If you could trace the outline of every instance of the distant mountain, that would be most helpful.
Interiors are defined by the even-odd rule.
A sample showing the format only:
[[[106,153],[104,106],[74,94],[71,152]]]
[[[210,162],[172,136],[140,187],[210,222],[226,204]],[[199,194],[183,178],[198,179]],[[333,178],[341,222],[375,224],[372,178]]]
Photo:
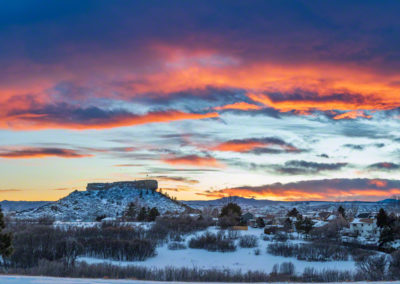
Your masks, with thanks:
[[[150,188],[141,181],[139,182],[120,182],[100,184],[88,184],[88,191],[75,191],[56,202],[47,204],[38,208],[23,211],[16,213],[16,218],[27,219],[34,219],[47,216],[53,217],[57,220],[72,221],[80,220],[85,221],[91,221],[95,220],[97,216],[116,217],[121,216],[127,206],[131,202],[135,202],[141,207],[156,207],[162,213],[170,212],[173,213],[181,213],[189,208],[154,190],[153,183]]]
[[[340,206],[341,206],[348,210],[356,210],[359,212],[377,212],[380,208],[392,206],[396,200],[392,199],[387,199],[375,202],[359,201],[345,201],[341,202],[329,201],[275,201],[241,197],[235,196],[211,200],[199,200],[181,201],[185,204],[193,208],[198,209],[205,207],[221,207],[230,202],[235,202],[246,211],[247,210],[260,212],[261,211],[272,212],[270,211],[288,210],[291,208],[295,207],[302,212],[317,210],[334,211]]]
[[[11,201],[5,200],[0,202],[0,205],[4,213],[5,212],[13,212],[37,208],[47,204],[52,203],[51,201]]]
[[[219,199],[202,201],[203,200],[195,200],[183,201],[183,203],[189,205],[187,206],[196,207],[213,206],[218,207],[223,206],[231,202],[237,203],[237,204],[241,206],[262,207],[270,205],[274,205],[280,203],[279,201],[275,201],[250,198],[239,197],[237,196],[233,196],[231,197],[224,197]]]
[[[394,198],[390,199],[385,199],[377,202],[381,203],[385,203],[396,204],[396,203],[400,205],[400,200],[396,199],[392,199]]]

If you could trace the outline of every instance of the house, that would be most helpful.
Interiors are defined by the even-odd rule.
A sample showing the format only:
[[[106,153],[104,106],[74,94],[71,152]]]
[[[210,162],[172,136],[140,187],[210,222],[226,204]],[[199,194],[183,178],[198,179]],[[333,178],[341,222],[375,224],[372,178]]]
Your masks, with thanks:
[[[268,235],[272,235],[278,233],[276,232],[281,231],[283,230],[283,226],[281,225],[267,225],[264,229],[264,233]]]
[[[250,219],[250,221],[249,219],[247,223],[248,225],[249,226],[253,228],[258,228],[258,226],[256,220],[257,219]]]
[[[378,232],[378,228],[374,219],[370,218],[355,218],[350,224],[350,232],[354,234],[354,235],[358,235],[364,237],[375,236]]]
[[[241,231],[239,230],[244,230],[244,231],[248,230],[248,226],[247,225],[245,226],[232,226],[232,230]]]
[[[338,218],[336,217],[338,216],[331,214],[333,215],[331,215],[324,220],[326,221],[332,221]]]
[[[254,215],[251,213],[248,212],[244,214],[241,217],[241,222],[245,224],[247,224],[250,220],[254,219]]]
[[[276,225],[278,223],[275,215],[270,214],[266,214],[264,218],[263,218],[266,225]]]
[[[373,217],[373,214],[371,213],[361,213],[357,215],[356,218],[362,219],[366,219],[369,218],[369,219]]]
[[[322,221],[324,221],[331,216],[331,213],[326,211],[320,211],[322,212],[318,212],[316,219],[318,219]]]

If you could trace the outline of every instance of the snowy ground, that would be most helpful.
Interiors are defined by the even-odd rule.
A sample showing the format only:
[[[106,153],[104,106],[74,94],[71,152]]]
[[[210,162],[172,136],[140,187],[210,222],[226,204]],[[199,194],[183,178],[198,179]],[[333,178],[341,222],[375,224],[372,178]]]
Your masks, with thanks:
[[[270,273],[274,264],[280,264],[284,262],[292,262],[295,266],[297,273],[302,273],[305,267],[313,267],[318,270],[328,269],[343,270],[355,270],[355,264],[353,260],[344,261],[310,262],[298,260],[292,257],[275,256],[267,253],[267,246],[273,242],[262,240],[263,230],[259,229],[249,228],[249,231],[241,231],[241,235],[254,235],[260,238],[258,248],[260,251],[260,255],[254,255],[255,248],[241,248],[238,246],[236,251],[223,253],[219,252],[211,252],[201,249],[197,249],[169,250],[166,245],[157,248],[157,256],[148,259],[144,261],[126,262],[115,261],[84,257],[80,257],[77,261],[84,261],[88,263],[101,263],[105,262],[120,265],[132,265],[161,268],[170,266],[177,267],[194,267],[208,269],[216,268],[219,269],[224,269],[228,268],[234,270],[239,269],[243,271],[256,270]],[[189,240],[193,235],[186,236],[186,245]],[[303,242],[300,240],[288,240],[288,242]],[[208,230],[215,233],[215,227]],[[202,234],[202,232],[196,234]]]
[[[0,276],[0,283],[3,284],[65,284],[114,284],[142,284],[140,283],[149,284],[158,284],[162,283],[175,284],[190,284],[190,282],[163,282],[151,281],[129,280],[115,280],[93,279],[80,279],[64,278],[42,277],[35,277],[27,276],[29,277],[21,276]],[[386,284],[400,284],[400,281],[396,281],[394,282],[367,282],[371,284],[375,283]],[[290,282],[285,282],[286,284],[290,284]],[[355,282],[358,283],[366,283],[364,282]],[[342,284],[349,283],[349,282],[342,283]],[[194,282],[197,284],[200,282]],[[296,284],[302,284],[297,282]],[[313,284],[318,284],[317,282]],[[336,283],[339,284],[339,282]]]

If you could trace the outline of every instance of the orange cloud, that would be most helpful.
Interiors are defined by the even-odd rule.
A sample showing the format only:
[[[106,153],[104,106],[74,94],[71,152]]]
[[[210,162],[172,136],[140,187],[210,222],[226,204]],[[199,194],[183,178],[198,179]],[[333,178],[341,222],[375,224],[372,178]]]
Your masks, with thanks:
[[[239,102],[231,104],[230,104],[219,107],[215,107],[214,110],[226,110],[230,109],[235,110],[258,110],[262,108],[263,107],[254,104],[250,104],[245,102]]]
[[[378,187],[385,187],[387,186],[387,182],[382,180],[376,179],[372,180],[369,183],[372,185],[376,185]]]
[[[380,200],[400,193],[400,180],[380,180],[358,179],[328,179],[326,180],[315,180],[303,181],[285,184],[278,183],[259,186],[245,186],[232,188],[228,188],[212,191],[207,191],[197,194],[213,198],[218,198],[232,196],[248,197],[261,198],[273,200],[293,201],[300,200]]]
[[[194,90],[204,90],[208,88],[235,89],[243,90],[255,104],[247,103],[242,101],[214,108],[214,110],[236,109],[241,110],[257,110],[268,106],[283,112],[293,111],[299,114],[308,114],[313,110],[329,111],[340,110],[346,113],[335,116],[335,119],[353,119],[359,117],[369,117],[361,110],[386,110],[400,107],[400,102],[397,95],[400,91],[400,84],[392,84],[400,81],[400,75],[384,74],[352,66],[339,66],[332,64],[288,64],[272,62],[262,62],[247,64],[239,59],[221,60],[221,64],[204,64],[209,60],[224,56],[211,50],[199,51],[188,51],[168,46],[162,54],[156,57],[162,67],[139,72],[127,72],[123,67],[118,71],[112,68],[99,68],[101,82],[97,82],[101,91],[89,92],[91,96],[84,94],[74,94],[76,101],[108,97],[109,98],[133,101],[137,98],[166,98],[180,92]],[[22,82],[11,82],[10,86],[0,87],[0,129],[32,130],[56,128],[73,129],[98,129],[191,119],[218,117],[218,113],[214,112],[202,114],[190,113],[177,110],[152,112],[142,115],[121,115],[78,121],[68,116],[63,120],[59,117],[54,117],[57,112],[43,113],[32,111],[36,107],[52,105],[58,102],[55,96],[51,96],[49,91],[63,79],[84,86],[90,81],[92,72],[85,70],[67,73],[55,67],[49,67],[46,79],[37,78],[38,86],[34,85],[36,75],[28,76],[26,86],[16,87]],[[111,84],[116,77],[123,83]]]
[[[0,158],[11,159],[20,159],[43,158],[51,157],[70,158],[80,158],[91,157],[94,155],[86,154],[82,154],[75,150],[70,149],[54,148],[42,148],[26,147],[18,148],[0,149]]]
[[[10,128],[16,130],[29,130],[52,129],[74,129],[78,130],[91,129],[104,129],[117,127],[132,126],[153,123],[164,123],[182,120],[189,120],[211,118],[215,118],[219,116],[219,114],[215,112],[201,114],[197,113],[188,113],[175,110],[167,111],[150,112],[144,115],[126,114],[116,115],[103,118],[89,118],[85,120],[77,121],[72,121],[58,117],[54,118],[46,115],[40,115],[36,116],[31,114],[27,114],[10,117],[0,118],[0,128]]]
[[[244,153],[259,150],[265,150],[265,152],[277,150],[277,151],[282,150],[288,152],[299,152],[299,149],[291,145],[280,139],[271,137],[266,137],[264,138],[237,139],[223,142],[215,146],[209,148],[210,150],[217,151],[239,152]]]
[[[326,110],[341,110],[345,111],[358,110],[370,110],[375,109],[384,110],[399,107],[400,103],[396,96],[400,91],[400,86],[392,83],[400,80],[400,75],[379,74],[373,71],[350,66],[338,66],[330,64],[309,65],[268,63],[260,63],[254,64],[236,64],[219,66],[194,64],[184,65],[178,68],[172,68],[166,72],[160,73],[148,74],[141,80],[137,80],[129,86],[137,93],[158,93],[162,96],[186,90],[204,89],[210,86],[217,88],[230,88],[246,90],[250,99],[261,104],[283,111],[297,110],[306,111],[311,109]],[[285,94],[294,94],[300,91],[312,94],[311,98],[295,99],[285,98]],[[329,98],[332,94],[347,94],[351,99]],[[282,94],[282,98],[278,100],[270,98],[266,93]],[[229,107],[245,108],[250,106],[239,104]],[[190,54],[182,55],[190,58]]]
[[[211,167],[220,168],[224,167],[224,164],[220,163],[218,160],[213,157],[209,156],[204,157],[195,155],[186,155],[188,156],[173,157],[169,157],[162,160],[164,162],[168,164],[176,166],[176,165],[181,166],[196,166]]]
[[[212,148],[212,150],[221,151],[243,152],[247,152],[254,149],[254,148],[259,147],[266,145],[261,142],[251,141],[244,141],[236,143],[231,141],[227,141],[220,144]]]
[[[359,117],[369,118],[373,118],[372,117],[371,115],[367,115],[362,111],[355,110],[355,111],[346,112],[341,114],[339,114],[333,117],[333,119],[337,120],[346,119],[355,119]]]

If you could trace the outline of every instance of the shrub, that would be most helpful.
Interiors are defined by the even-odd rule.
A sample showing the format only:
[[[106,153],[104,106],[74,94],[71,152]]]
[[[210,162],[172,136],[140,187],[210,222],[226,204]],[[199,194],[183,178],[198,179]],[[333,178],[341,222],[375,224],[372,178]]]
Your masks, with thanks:
[[[100,215],[98,216],[94,219],[98,222],[102,221],[105,217],[106,219],[106,215]]]
[[[356,265],[358,270],[360,274],[364,275],[365,279],[368,280],[375,281],[379,281],[384,280],[386,272],[386,270],[388,262],[385,254],[381,256],[371,256],[360,261],[356,262]]]
[[[235,251],[236,247],[233,241],[234,240],[229,239],[224,233],[220,232],[218,234],[214,234],[209,232],[204,233],[204,234],[197,237],[192,238],[189,242],[189,248],[205,249],[209,251],[219,251],[224,252]]]
[[[227,237],[232,240],[236,240],[240,238],[241,234],[241,232],[237,230],[228,230],[227,233]]]
[[[280,265],[279,272],[280,274],[289,275],[291,276],[295,274],[295,267],[293,263],[291,262],[284,262]]]
[[[394,280],[400,280],[400,251],[398,250],[391,254],[391,260],[390,260],[388,272],[391,279]]]
[[[168,249],[171,250],[178,250],[185,249],[187,248],[185,244],[177,242],[173,242],[169,244],[168,245]]]
[[[155,240],[159,242],[164,242],[168,236],[169,237],[174,240],[180,239],[182,235],[206,229],[213,224],[212,218],[193,218],[188,215],[182,215],[174,218],[172,217],[162,217],[157,218],[155,222],[151,228],[148,232],[148,238]]]
[[[376,255],[376,252],[369,250],[362,249],[358,248],[354,248],[349,250],[352,257],[355,262],[359,262],[363,261],[369,257],[373,255]]]
[[[269,281],[275,282],[282,281],[297,280],[295,274],[295,266],[290,262],[285,262],[283,263],[274,265],[270,274],[271,280]]]
[[[288,239],[288,234],[284,232],[279,232],[275,234],[273,238],[273,240],[281,242],[286,242]]]
[[[38,223],[38,224],[43,225],[51,225],[55,222],[55,218],[53,216],[47,215],[45,215],[37,219]]]
[[[120,260],[142,260],[155,255],[156,242],[146,239],[146,232],[135,228],[124,226],[116,226],[112,224],[104,225],[100,227],[86,228],[77,228],[65,229],[55,228],[51,226],[18,224],[12,227],[14,238],[13,244],[15,251],[6,261],[11,266],[25,268],[37,266],[40,261],[62,261],[69,265],[73,264],[77,256],[90,256]]]
[[[306,244],[275,243],[271,244],[267,248],[267,252],[271,254],[276,255],[287,257],[295,257],[300,260],[315,261],[343,260],[348,260],[348,250],[340,246],[320,243]]]
[[[258,243],[258,240],[256,236],[251,235],[241,236],[239,243],[240,247],[245,248],[252,248],[257,247]]]

